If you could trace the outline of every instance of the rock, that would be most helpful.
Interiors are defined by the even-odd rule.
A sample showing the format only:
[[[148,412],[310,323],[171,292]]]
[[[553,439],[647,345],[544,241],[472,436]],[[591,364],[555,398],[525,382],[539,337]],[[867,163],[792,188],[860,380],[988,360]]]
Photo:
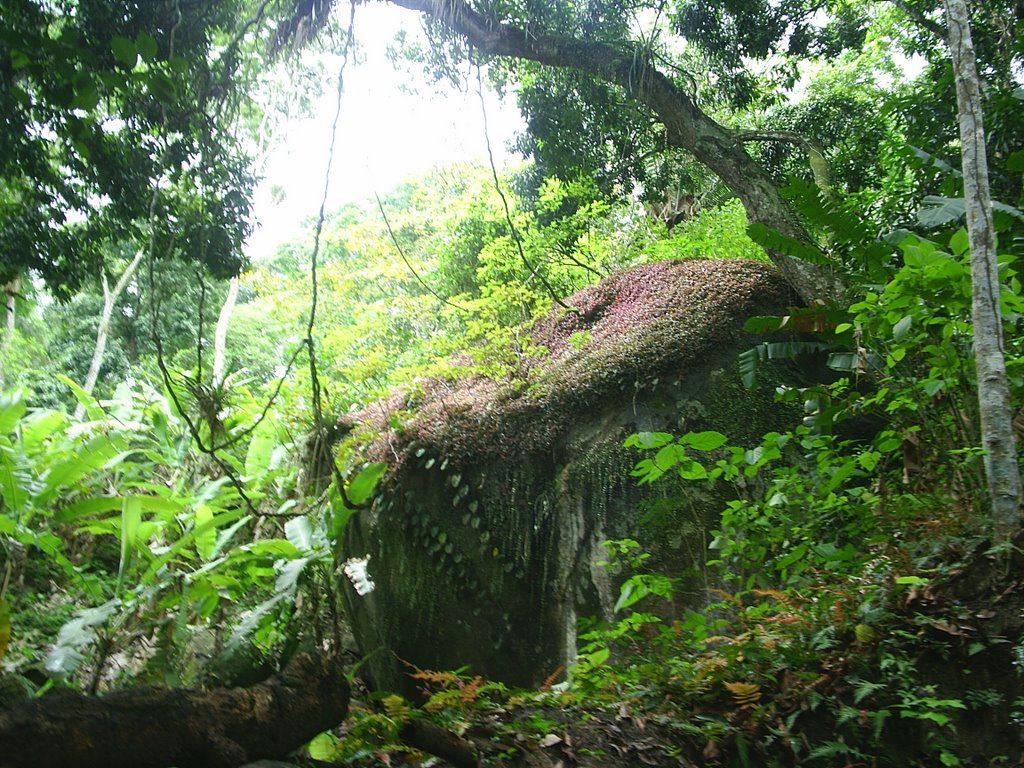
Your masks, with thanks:
[[[532,336],[548,352],[525,361],[521,374],[500,382],[473,376],[456,382],[430,382],[410,404],[412,415],[398,432],[367,416],[378,436],[366,451],[366,458],[392,464],[371,507],[352,517],[343,544],[344,557],[370,555],[369,574],[377,588],[365,597],[345,588],[356,637],[379,688],[410,692],[409,664],[422,669],[462,669],[515,685],[533,686],[558,673],[575,655],[576,615],[609,614],[618,590],[613,577],[596,563],[606,558],[605,539],[635,538],[671,573],[699,572],[706,555],[705,533],[722,507],[722,495],[705,483],[686,486],[686,504],[666,504],[666,493],[680,491],[679,483],[639,486],[629,472],[642,455],[622,445],[627,436],[639,431],[720,430],[735,444],[752,445],[766,431],[792,425],[792,414],[773,402],[774,385],[766,375],[759,389],[745,391],[737,373],[737,354],[756,342],[741,329],[749,315],[776,313],[794,301],[779,274],[767,263],[737,260],[656,261],[618,273],[566,300],[576,312],[555,311],[535,325]],[[705,585],[698,577],[683,587],[682,602],[700,603]]]

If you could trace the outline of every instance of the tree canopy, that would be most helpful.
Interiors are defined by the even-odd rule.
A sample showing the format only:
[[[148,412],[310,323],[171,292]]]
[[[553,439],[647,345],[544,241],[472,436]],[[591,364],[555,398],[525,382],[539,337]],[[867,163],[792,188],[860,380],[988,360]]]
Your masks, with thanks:
[[[242,264],[241,246],[249,227],[250,198],[253,179],[248,157],[234,132],[241,95],[234,83],[257,65],[242,52],[252,53],[251,28],[261,20],[244,18],[255,10],[240,2],[197,3],[111,3],[86,0],[48,3],[19,0],[5,4],[0,32],[0,108],[4,120],[0,149],[0,226],[4,245],[0,265],[0,282],[31,269],[59,295],[67,296],[100,271],[106,247],[152,234],[154,252],[204,263],[218,276],[236,275]]]
[[[7,297],[0,372],[0,765],[242,765],[259,757],[362,767],[442,759],[456,766],[984,765],[1021,763],[1024,602],[1019,441],[1024,438],[1024,80],[1024,7],[1015,0],[572,0],[382,0],[422,22],[428,45],[398,39],[393,53],[434,79],[512,94],[526,119],[519,166],[441,166],[332,210],[327,204],[268,259],[244,259],[261,160],[281,121],[335,87],[343,120],[346,70],[358,50],[360,0],[11,0],[0,7],[0,279]]]

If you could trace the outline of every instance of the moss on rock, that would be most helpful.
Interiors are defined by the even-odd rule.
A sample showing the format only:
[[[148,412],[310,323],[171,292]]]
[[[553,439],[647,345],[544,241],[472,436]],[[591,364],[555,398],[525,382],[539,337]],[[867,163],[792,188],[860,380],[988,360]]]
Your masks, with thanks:
[[[412,403],[402,429],[390,428],[381,416],[366,415],[366,422],[379,436],[367,447],[367,457],[392,463],[372,508],[355,516],[346,534],[345,549],[349,555],[369,555],[377,590],[364,598],[347,591],[357,639],[366,653],[384,647],[370,662],[378,686],[407,689],[397,657],[423,668],[471,667],[473,672],[525,686],[541,681],[572,657],[576,611],[599,612],[608,608],[613,586],[595,564],[605,538],[629,536],[643,540],[638,507],[661,490],[638,487],[628,473],[637,457],[622,447],[625,436],[643,430],[719,429],[738,442],[750,442],[783,418],[773,406],[769,382],[749,393],[737,382],[736,354],[748,341],[741,327],[748,316],[783,309],[792,297],[774,268],[758,261],[659,261],[620,272],[566,300],[575,310],[553,312],[536,324],[531,337],[547,351],[524,362],[517,376],[500,381],[480,378],[426,382]],[[681,569],[704,554],[698,539],[682,534],[677,546],[653,541],[665,566]],[[696,526],[717,514],[721,499],[695,487],[686,504]]]

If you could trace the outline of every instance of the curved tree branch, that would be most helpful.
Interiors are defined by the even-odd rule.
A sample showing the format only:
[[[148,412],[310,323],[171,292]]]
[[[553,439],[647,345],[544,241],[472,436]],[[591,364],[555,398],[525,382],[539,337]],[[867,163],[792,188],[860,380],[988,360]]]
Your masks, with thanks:
[[[736,133],[736,138],[741,141],[779,141],[795,144],[803,147],[807,154],[809,163],[816,185],[827,198],[834,198],[834,194],[828,162],[824,154],[824,148],[818,140],[794,131],[782,130],[753,130]]]
[[[691,98],[655,66],[649,51],[639,45],[614,45],[600,41],[584,40],[517,27],[480,13],[463,0],[386,0],[395,5],[424,13],[467,41],[474,48],[485,55],[519,58],[558,68],[574,69],[620,87],[632,98],[649,108],[664,126],[667,144],[686,150],[720,177],[724,184],[740,198],[751,222],[760,222],[790,237],[806,241],[807,235],[794,213],[767,172],[749,155],[735,132],[719,124],[699,108]],[[833,278],[814,266],[777,252],[771,257],[789,282],[805,301],[834,297],[836,288]]]

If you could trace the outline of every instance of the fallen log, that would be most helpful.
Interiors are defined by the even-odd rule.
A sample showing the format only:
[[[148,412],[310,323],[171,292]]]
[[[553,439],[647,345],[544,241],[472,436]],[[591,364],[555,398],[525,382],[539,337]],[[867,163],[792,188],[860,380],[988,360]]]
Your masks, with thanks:
[[[95,697],[59,690],[0,712],[0,768],[171,768],[236,768],[252,760],[283,757],[319,734],[342,721],[347,713],[350,691],[340,656],[322,653],[297,656],[282,672],[261,683],[246,688],[220,688],[207,691],[143,685]]]

